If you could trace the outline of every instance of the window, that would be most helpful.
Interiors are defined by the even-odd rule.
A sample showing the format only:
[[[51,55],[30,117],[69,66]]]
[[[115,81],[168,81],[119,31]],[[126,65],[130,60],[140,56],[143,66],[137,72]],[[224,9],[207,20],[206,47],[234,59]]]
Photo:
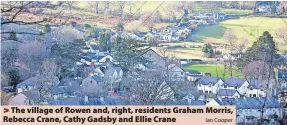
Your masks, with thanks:
[[[208,91],[205,91],[205,93],[208,93]]]
[[[224,85],[224,88],[227,88],[227,85]]]
[[[251,90],[253,90],[252,86],[250,89]]]
[[[201,87],[201,84],[199,84],[199,87]]]
[[[239,87],[236,86],[233,88],[237,89]]]
[[[256,97],[256,94],[253,94],[253,97]]]
[[[250,94],[249,97],[252,97],[252,94]]]
[[[184,75],[183,71],[182,73],[181,71],[181,75]]]
[[[209,91],[210,94],[213,92]]]

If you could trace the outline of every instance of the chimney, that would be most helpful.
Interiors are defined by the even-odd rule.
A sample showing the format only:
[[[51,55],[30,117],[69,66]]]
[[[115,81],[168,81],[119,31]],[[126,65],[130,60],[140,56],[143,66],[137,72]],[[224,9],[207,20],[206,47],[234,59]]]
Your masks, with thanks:
[[[90,65],[92,67],[94,67],[94,62],[92,61]]]
[[[189,98],[186,100],[188,101],[188,105],[191,105],[191,101],[193,101]]]
[[[58,96],[56,95],[53,96],[55,101],[57,101]]]
[[[84,100],[85,103],[88,103],[89,101],[88,97],[89,96],[85,95]]]
[[[105,103],[104,97],[102,96],[101,95],[100,100],[102,103]]]

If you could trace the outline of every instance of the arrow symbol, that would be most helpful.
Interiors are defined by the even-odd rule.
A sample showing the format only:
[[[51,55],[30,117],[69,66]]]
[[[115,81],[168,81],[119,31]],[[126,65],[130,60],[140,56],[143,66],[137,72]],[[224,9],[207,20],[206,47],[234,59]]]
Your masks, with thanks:
[[[4,109],[4,113],[9,112],[9,109],[5,108]]]

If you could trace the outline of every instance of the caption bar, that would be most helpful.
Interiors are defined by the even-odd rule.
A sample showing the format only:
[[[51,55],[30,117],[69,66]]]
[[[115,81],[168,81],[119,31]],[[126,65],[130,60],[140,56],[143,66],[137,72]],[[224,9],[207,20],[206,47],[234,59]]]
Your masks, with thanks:
[[[42,123],[45,124],[57,124],[66,125],[77,124],[94,125],[95,123],[100,124],[114,124],[118,125],[123,124],[128,124],[132,125],[137,124],[145,124],[149,123],[154,124],[173,124],[187,125],[191,123],[195,123],[198,125],[235,125],[236,111],[234,106],[226,107],[216,107],[194,106],[104,106],[88,106],[90,107],[82,106],[68,106],[64,107],[44,106],[37,107],[25,106],[2,106],[2,118],[1,123],[7,125],[38,125]]]

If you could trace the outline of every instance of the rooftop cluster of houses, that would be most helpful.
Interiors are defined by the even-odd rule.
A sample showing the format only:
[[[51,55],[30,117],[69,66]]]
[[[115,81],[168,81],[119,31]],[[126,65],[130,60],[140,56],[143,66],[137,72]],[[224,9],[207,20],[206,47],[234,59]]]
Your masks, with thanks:
[[[191,14],[189,21],[189,23],[196,24],[200,24],[204,25],[213,24],[219,21],[221,21],[225,19],[226,17],[224,16],[227,16],[223,13],[207,13],[195,12]]]
[[[119,33],[119,32],[116,34],[123,36],[121,37],[126,37],[128,36],[135,39],[143,41],[146,41],[151,40],[161,42],[173,42],[184,41],[188,36],[191,32],[191,31],[192,30],[187,27],[173,26],[171,27],[167,27],[160,30],[155,30],[147,32],[139,32],[131,33],[133,32],[127,33]]]
[[[236,105],[238,122],[244,121],[247,117],[252,119],[259,118],[261,113],[259,110],[261,109],[265,99],[267,99],[266,105],[264,108],[264,118],[275,113],[281,118],[283,114],[282,106],[280,100],[265,95],[267,90],[264,86],[266,82],[254,79],[249,80],[238,78],[229,78],[225,80],[215,77],[210,76],[210,74],[204,74],[194,71],[186,71],[181,68],[179,62],[175,62],[168,65],[169,73],[172,79],[186,81],[195,81],[194,91],[183,91],[179,93],[177,98],[175,98],[163,104],[170,105]],[[130,101],[130,97],[126,96],[127,91],[114,91],[112,84],[111,86],[111,90],[107,93],[103,91],[105,80],[105,76],[111,76],[115,82],[121,81],[123,74],[122,69],[115,64],[109,53],[101,53],[96,45],[91,45],[91,60],[82,61],[82,64],[85,64],[92,68],[92,72],[84,79],[65,79],[61,82],[56,78],[52,79],[47,83],[55,83],[49,87],[50,93],[42,103],[50,105],[137,105],[141,103],[134,101]],[[36,76],[24,81],[17,86],[17,90],[18,94],[11,98],[10,102],[15,105],[32,105],[42,101],[43,98],[39,90],[38,81],[41,77]],[[141,55],[151,62],[147,64],[141,64],[135,67],[142,70],[159,70],[166,66],[166,58],[151,49]],[[285,72],[279,72],[280,78],[285,79]],[[162,104],[162,100],[158,100],[154,103],[161,105]],[[93,94],[98,95],[102,96],[93,96]],[[93,59],[101,56],[101,58]],[[51,84],[43,84],[47,86]]]

